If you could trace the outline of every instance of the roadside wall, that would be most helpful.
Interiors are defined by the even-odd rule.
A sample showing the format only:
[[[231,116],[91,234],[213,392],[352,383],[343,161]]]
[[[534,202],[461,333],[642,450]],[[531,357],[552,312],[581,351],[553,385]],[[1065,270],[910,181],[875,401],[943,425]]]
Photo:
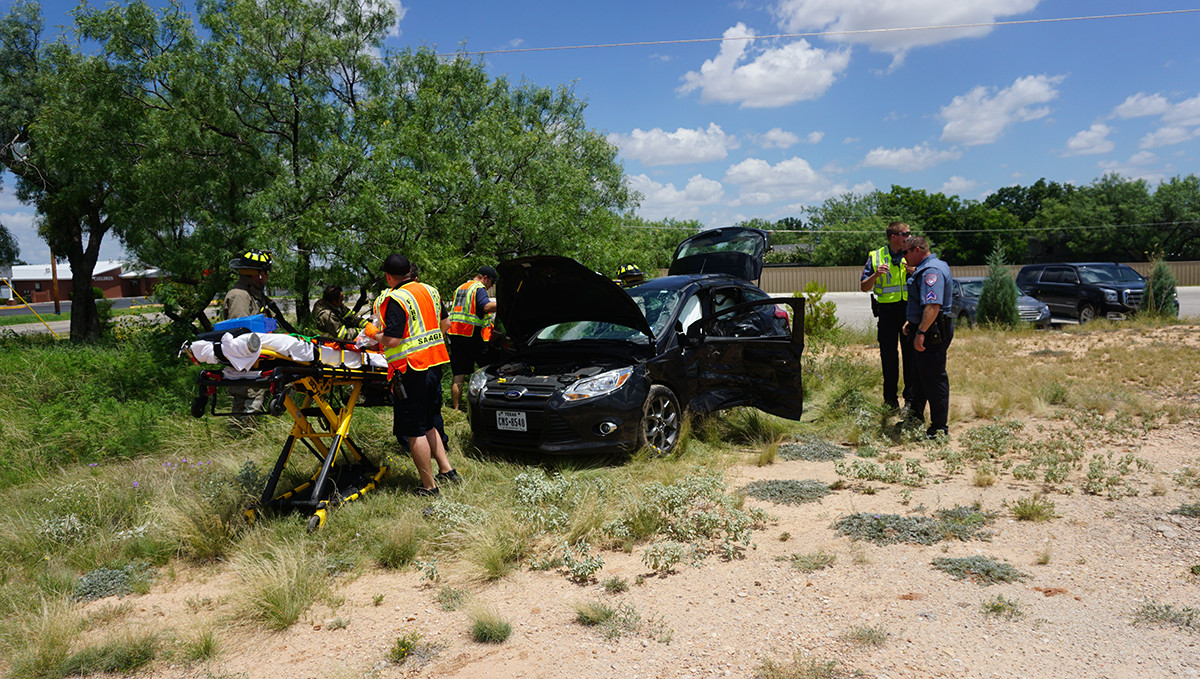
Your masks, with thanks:
[[[763,268],[760,288],[771,294],[784,294],[803,290],[807,282],[814,281],[826,287],[828,292],[858,292],[862,266],[833,267],[812,267],[781,265],[769,265]],[[1200,286],[1200,261],[1184,262],[1166,262],[1176,277],[1178,286]],[[956,276],[987,276],[988,265],[952,266],[951,271]],[[1148,274],[1151,265],[1147,261],[1127,264],[1143,275]],[[1008,267],[1015,277],[1022,265],[1012,265]]]

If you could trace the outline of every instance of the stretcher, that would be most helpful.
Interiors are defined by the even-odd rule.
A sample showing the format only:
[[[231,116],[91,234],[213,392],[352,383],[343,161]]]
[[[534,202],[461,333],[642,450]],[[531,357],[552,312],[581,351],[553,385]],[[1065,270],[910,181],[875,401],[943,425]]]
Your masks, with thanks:
[[[220,366],[202,370],[198,377],[198,394],[192,405],[192,416],[202,418],[206,411],[215,416],[240,416],[248,413],[218,411],[218,392],[222,389],[262,389],[267,391],[267,412],[273,416],[290,415],[294,422],[259,500],[246,509],[247,520],[252,523],[258,513],[268,510],[305,512],[311,515],[307,525],[310,532],[323,526],[332,507],[354,500],[373,490],[388,473],[388,468],[372,462],[351,436],[350,429],[355,407],[390,404],[387,364],[379,352],[364,351],[350,342],[329,338],[309,338],[285,334],[235,331],[208,333],[183,345],[179,352],[198,364]],[[309,479],[292,489],[276,495],[281,475],[298,443],[317,458],[318,466]]]

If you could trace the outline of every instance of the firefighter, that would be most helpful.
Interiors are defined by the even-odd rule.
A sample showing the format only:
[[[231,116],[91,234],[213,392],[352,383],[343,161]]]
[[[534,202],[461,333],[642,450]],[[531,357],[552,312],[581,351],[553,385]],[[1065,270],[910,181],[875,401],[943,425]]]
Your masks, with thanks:
[[[345,306],[343,289],[339,286],[330,285],[325,287],[322,296],[314,305],[312,311],[317,329],[322,335],[343,340],[353,340],[366,325],[366,321]]]
[[[623,288],[630,288],[639,285],[645,281],[647,275],[636,264],[628,263],[618,267],[617,275],[614,281]]]
[[[265,285],[273,262],[270,252],[253,249],[230,261],[230,267],[238,271],[239,279],[225,295],[223,303],[223,316],[225,320],[261,314],[270,317],[275,317],[271,304],[265,293]],[[230,387],[228,390],[232,398],[232,411],[235,416],[231,423],[238,425],[249,425],[253,423],[253,415],[265,411],[264,402],[267,390],[244,387]]]
[[[456,289],[449,317],[448,336],[451,368],[453,377],[451,387],[451,407],[456,410],[460,409],[463,386],[467,376],[472,373],[477,365],[481,365],[498,302],[489,297],[487,289],[493,286],[499,278],[495,268],[485,265],[479,268],[476,275]]]
[[[459,476],[450,464],[436,423],[440,414],[441,365],[450,362],[440,324],[441,298],[435,288],[412,280],[412,264],[403,255],[394,254],[386,258],[382,267],[388,287],[375,302],[374,311],[379,322],[376,336],[387,360],[394,393],[394,434],[406,443],[418,472],[420,483],[412,492],[419,496],[434,496],[439,494],[437,481],[459,481]],[[437,460],[439,471],[435,478],[432,470],[432,460]]]

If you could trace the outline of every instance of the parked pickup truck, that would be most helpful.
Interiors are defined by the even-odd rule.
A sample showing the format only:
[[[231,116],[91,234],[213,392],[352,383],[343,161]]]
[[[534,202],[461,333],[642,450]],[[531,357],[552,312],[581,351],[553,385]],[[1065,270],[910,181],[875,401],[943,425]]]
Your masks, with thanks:
[[[1129,266],[1117,263],[1050,263],[1025,265],[1017,274],[1016,283],[1021,292],[1047,304],[1053,317],[1077,319],[1082,324],[1098,318],[1123,319],[1137,310],[1141,305],[1145,288],[1145,279]]]

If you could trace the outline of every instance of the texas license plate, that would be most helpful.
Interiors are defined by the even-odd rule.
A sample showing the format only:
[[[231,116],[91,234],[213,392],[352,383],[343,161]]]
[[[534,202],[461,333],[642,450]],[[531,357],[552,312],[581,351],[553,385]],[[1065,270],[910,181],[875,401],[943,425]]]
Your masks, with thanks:
[[[496,411],[496,425],[498,430],[523,432],[527,431],[526,413],[518,411]]]

